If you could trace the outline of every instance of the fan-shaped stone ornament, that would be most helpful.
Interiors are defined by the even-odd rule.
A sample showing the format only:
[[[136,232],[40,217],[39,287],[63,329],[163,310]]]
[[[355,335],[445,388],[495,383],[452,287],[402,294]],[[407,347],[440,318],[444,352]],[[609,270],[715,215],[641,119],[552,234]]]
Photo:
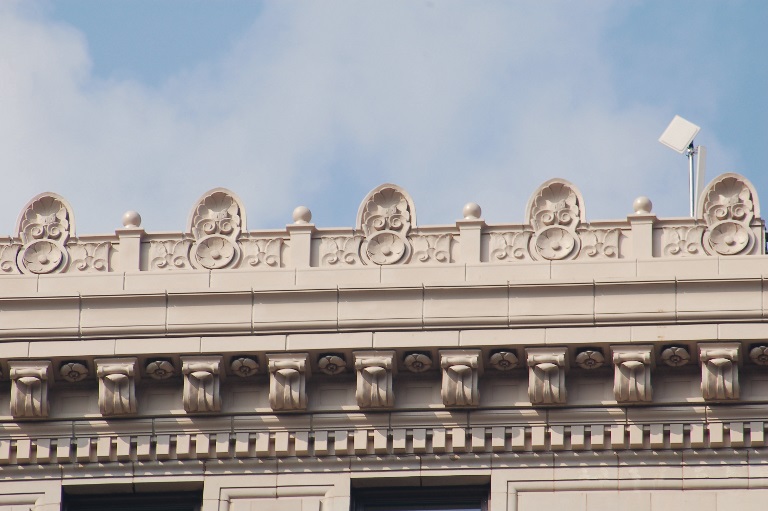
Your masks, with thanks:
[[[756,245],[757,237],[751,227],[754,219],[760,215],[757,196],[753,186],[746,178],[737,174],[727,173],[717,177],[706,187],[699,202],[699,218],[703,218],[708,227],[703,236],[703,247],[710,254],[728,255],[747,254],[753,253]]]
[[[360,246],[360,258],[366,264],[387,265],[407,262],[410,258],[412,251],[411,242],[408,237],[411,227],[416,225],[415,208],[412,200],[406,192],[394,184],[383,184],[371,191],[363,201],[358,212],[357,229],[362,231],[364,238]]]
[[[23,273],[41,274],[62,272],[67,266],[69,261],[66,245],[70,235],[74,235],[75,230],[74,217],[71,207],[65,199],[56,194],[47,192],[37,195],[24,208],[18,221],[17,236],[21,239],[22,245],[18,252],[17,259],[17,265]]]
[[[581,247],[581,242],[576,230],[580,223],[585,221],[585,215],[582,195],[570,182],[560,179],[552,179],[542,184],[532,196],[528,203],[526,214],[526,222],[531,225],[534,232],[530,239],[529,248],[531,255],[536,259],[554,260],[573,259],[578,255]]]
[[[192,265],[199,268],[212,269],[232,268],[239,263],[241,256],[241,251],[237,241],[241,233],[245,228],[245,211],[239,198],[231,191],[221,188],[216,188],[203,195],[197,203],[190,216],[189,228],[195,241],[190,250],[190,258]]]

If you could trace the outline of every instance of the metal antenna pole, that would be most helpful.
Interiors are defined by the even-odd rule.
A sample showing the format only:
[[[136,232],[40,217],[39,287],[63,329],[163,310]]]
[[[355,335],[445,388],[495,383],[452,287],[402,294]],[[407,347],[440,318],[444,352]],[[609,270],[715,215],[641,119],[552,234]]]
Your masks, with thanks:
[[[692,140],[685,153],[688,158],[689,164],[689,186],[690,208],[690,216],[695,218],[695,195],[696,191],[695,180],[695,168],[694,157],[696,150]]]

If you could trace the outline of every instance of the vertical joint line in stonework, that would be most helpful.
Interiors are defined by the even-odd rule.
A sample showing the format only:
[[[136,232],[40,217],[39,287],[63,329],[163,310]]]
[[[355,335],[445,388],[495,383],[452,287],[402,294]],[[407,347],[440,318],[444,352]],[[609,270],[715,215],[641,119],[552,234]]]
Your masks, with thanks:
[[[678,320],[678,306],[679,308],[678,301],[678,281],[677,276],[675,276],[674,285],[674,302],[675,306],[674,315],[675,322],[679,321]]]
[[[168,291],[167,288],[164,292],[165,296],[165,312],[164,327],[165,333],[167,336],[168,332],[168,318],[169,300]]]
[[[250,330],[251,334],[255,334],[255,294],[253,286],[251,288],[251,303],[250,326]],[[285,348],[285,342],[284,344],[284,350]]]
[[[340,312],[340,288],[337,284],[336,289],[336,331],[339,332],[340,330],[339,314]]]
[[[424,316],[425,312],[425,303],[426,297],[425,286],[423,282],[421,283],[422,287],[421,308],[421,329],[425,331],[425,320]]]
[[[82,293],[78,292],[78,337],[82,338],[83,333],[82,332],[82,312],[83,314],[82,306]]]

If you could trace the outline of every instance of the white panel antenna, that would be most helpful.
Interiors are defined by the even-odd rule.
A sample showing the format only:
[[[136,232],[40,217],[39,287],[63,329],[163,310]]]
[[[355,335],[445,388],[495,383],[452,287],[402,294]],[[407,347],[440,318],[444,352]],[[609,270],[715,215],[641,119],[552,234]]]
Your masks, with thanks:
[[[661,143],[681,154],[685,154],[688,158],[689,162],[689,193],[690,201],[689,206],[690,216],[695,218],[695,207],[697,198],[704,181],[704,158],[701,154],[701,151],[705,151],[703,147],[696,147],[694,144],[694,138],[700,132],[700,127],[683,118],[676,114],[673,119],[663,133],[659,139]],[[694,161],[694,155],[699,154],[698,161]],[[699,169],[699,173],[695,169],[698,163]]]

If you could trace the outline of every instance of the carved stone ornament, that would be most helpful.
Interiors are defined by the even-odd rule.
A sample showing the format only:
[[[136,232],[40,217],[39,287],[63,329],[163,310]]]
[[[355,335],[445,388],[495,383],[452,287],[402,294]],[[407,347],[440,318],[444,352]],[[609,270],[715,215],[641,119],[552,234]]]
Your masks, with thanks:
[[[135,392],[137,358],[132,357],[128,358],[95,359],[96,373],[99,384],[99,403],[100,413],[105,416],[131,414],[136,413],[137,407]]]
[[[707,224],[707,229],[703,237],[703,245],[706,252],[722,255],[748,254],[752,252],[757,239],[751,228],[751,224],[755,217],[759,215],[759,208],[756,194],[752,185],[742,176],[730,173],[719,176],[709,184],[703,193],[700,203],[700,214]]]
[[[183,380],[183,402],[185,411],[189,413],[196,413],[217,412],[221,409],[220,390],[221,368],[222,356],[217,356],[181,356]]]
[[[88,377],[89,371],[87,366],[81,362],[74,361],[72,362],[67,362],[61,365],[60,370],[61,377],[68,382],[78,382]]]
[[[323,374],[332,375],[337,375],[346,371],[346,362],[342,355],[329,354],[320,357],[318,360],[318,367]]]
[[[404,366],[410,371],[416,373],[424,372],[428,370],[432,367],[432,359],[428,354],[422,353],[410,353],[404,357]]]
[[[393,375],[395,368],[394,359],[395,351],[362,351],[364,352],[353,352],[355,369],[357,376],[356,398],[358,406],[362,408],[386,408],[394,406]]]
[[[689,227],[664,227],[662,231],[662,253],[666,256],[675,256],[680,257],[704,255],[702,244],[702,238],[704,231],[704,226],[693,226]]]
[[[277,411],[304,410],[307,406],[307,396],[306,381],[311,375],[309,367],[309,354],[267,354],[270,378],[270,387],[269,400],[271,408]]]
[[[627,347],[611,346],[613,361],[615,366],[614,381],[614,395],[617,402],[652,402],[651,370],[653,363],[653,347],[649,345],[641,345]]]
[[[254,358],[248,357],[236,357],[238,358],[233,358],[230,364],[230,368],[233,374],[243,378],[255,375],[259,369],[259,364]]]
[[[529,243],[531,253],[536,259],[558,260],[575,258],[579,253],[581,246],[581,241],[576,231],[580,223],[585,221],[583,201],[581,194],[571,183],[560,179],[553,179],[542,184],[529,201],[527,209],[527,221],[535,231]]]
[[[702,381],[701,386],[704,399],[711,400],[727,400],[739,398],[738,362],[740,343],[714,343],[699,345],[702,368]]]
[[[240,260],[241,251],[237,241],[242,231],[245,227],[245,213],[240,201],[233,193],[226,189],[218,188],[209,191],[201,197],[190,216],[190,230],[196,241],[192,247],[190,258],[193,266],[209,269],[217,269],[235,267]]]
[[[602,258],[613,259],[619,257],[619,241],[621,234],[621,229],[592,229],[579,232],[582,248],[580,257],[590,259],[598,259]]]
[[[192,245],[192,241],[187,239],[165,241],[151,240],[149,252],[150,270],[163,270],[186,269],[190,269],[189,254]]]
[[[10,411],[13,418],[40,418],[47,417],[49,409],[48,392],[52,365],[50,361],[36,360],[32,361],[8,361],[11,388]]]
[[[265,239],[261,238],[248,238],[241,239],[239,243],[242,250],[243,256],[240,267],[247,267],[264,269],[267,268],[280,268],[282,265],[282,256],[283,238],[277,238]]]
[[[592,350],[586,350],[581,352],[576,356],[575,361],[578,366],[584,369],[591,370],[599,368],[603,366],[605,359],[604,355],[600,351]]]
[[[503,261],[510,262],[517,260],[531,259],[528,252],[530,239],[533,233],[529,231],[522,232],[490,233],[490,256],[491,262]]]
[[[160,359],[151,361],[147,364],[145,370],[147,375],[156,380],[164,380],[172,377],[175,373],[175,369],[172,363],[167,360]]]
[[[519,363],[518,358],[512,351],[500,351],[493,354],[489,357],[489,365],[493,368],[499,371],[508,371],[517,367]]]
[[[527,364],[529,368],[529,383],[528,390],[529,398],[532,404],[562,404],[566,402],[567,396],[565,381],[565,374],[568,368],[566,348],[530,348],[526,350]]]
[[[360,247],[360,256],[364,263],[369,264],[386,265],[407,262],[411,255],[412,250],[408,235],[412,226],[416,226],[414,205],[407,193],[395,185],[389,184],[384,184],[371,191],[361,205],[358,214],[357,228],[361,230],[365,238]]]
[[[17,258],[21,245],[16,243],[9,244],[0,246],[0,272],[7,274],[16,274],[20,273],[17,264]]]
[[[84,243],[70,244],[69,249],[71,260],[70,268],[78,272],[89,273],[106,272],[110,271],[109,262],[111,247],[111,243],[107,242],[102,243]]]
[[[481,350],[440,350],[440,363],[442,370],[442,376],[441,397],[445,406],[477,406],[480,402],[478,382],[481,370]]]
[[[363,236],[350,236],[322,237],[320,245],[320,260],[321,266],[352,266],[362,264],[360,257],[360,246],[363,240]]]
[[[35,197],[25,206],[19,221],[17,232],[23,244],[17,254],[17,264],[20,270],[24,273],[42,274],[60,272],[67,267],[69,260],[66,244],[71,234],[74,234],[74,219],[71,208],[67,202],[60,196],[52,193],[44,193]]]
[[[415,235],[410,238],[413,245],[413,256],[411,260],[412,263],[451,263],[451,253],[453,236],[450,234],[443,234],[441,235]]]
[[[665,364],[671,367],[680,367],[686,365],[690,360],[690,354],[686,348],[673,346],[663,350],[661,357]]]
[[[768,365],[768,346],[761,345],[754,347],[750,350],[749,356],[752,361],[757,365],[765,366]]]

